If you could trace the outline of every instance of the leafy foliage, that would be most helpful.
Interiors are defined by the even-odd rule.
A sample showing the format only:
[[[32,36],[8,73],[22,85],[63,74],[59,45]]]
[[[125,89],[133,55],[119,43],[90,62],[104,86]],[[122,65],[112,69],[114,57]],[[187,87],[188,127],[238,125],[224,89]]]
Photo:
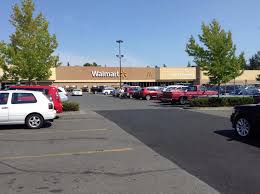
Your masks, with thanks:
[[[73,102],[65,102],[61,103],[63,104],[63,110],[64,112],[71,111],[79,111],[79,103]]]
[[[246,69],[253,70],[260,70],[260,52],[259,50],[256,54],[249,59],[249,65],[246,66]]]
[[[257,81],[260,81],[260,74],[258,74],[256,78]]]
[[[214,97],[210,98],[196,98],[191,100],[190,102],[190,106],[193,107],[212,107],[229,106],[233,106],[247,104],[253,104],[254,102],[254,98],[252,97],[229,97],[219,98]]]
[[[44,80],[48,79],[51,75],[50,68],[60,65],[58,56],[53,55],[54,51],[58,45],[55,35],[50,35],[48,28],[49,25],[42,13],[40,13],[34,17],[35,6],[32,0],[23,0],[20,8],[18,4],[13,5],[13,12],[11,16],[10,22],[15,27],[15,31],[10,37],[10,43],[8,44],[2,42],[0,48],[0,56],[1,60],[0,64],[4,71],[4,78],[14,79],[16,81],[20,79],[24,80],[28,80],[29,83],[34,80]]]
[[[242,74],[245,66],[245,62],[244,53],[242,53],[238,56],[236,56],[236,46],[233,44],[231,31],[227,32],[221,28],[220,24],[214,19],[211,24],[207,25],[203,23],[202,26],[202,34],[198,36],[202,46],[197,43],[192,35],[186,47],[186,51],[190,56],[194,57],[194,62],[206,72],[205,74],[210,77],[210,83],[219,85],[222,83],[226,83],[237,77]]]
[[[101,67],[101,65],[99,65],[95,62],[91,63],[86,62],[88,63],[86,63],[82,66],[86,66],[84,67],[88,66]]]

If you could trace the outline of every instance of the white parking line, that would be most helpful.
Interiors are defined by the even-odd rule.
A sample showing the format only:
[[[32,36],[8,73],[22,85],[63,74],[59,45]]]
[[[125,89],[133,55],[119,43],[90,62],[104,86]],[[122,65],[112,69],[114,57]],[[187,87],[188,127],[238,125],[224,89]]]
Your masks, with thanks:
[[[16,133],[0,133],[0,136],[13,135],[30,135],[45,134],[61,133],[73,133],[86,132],[101,131],[106,131],[110,129],[105,129],[105,128],[103,129],[93,129],[77,130],[58,130],[48,131],[36,132],[32,132]]]

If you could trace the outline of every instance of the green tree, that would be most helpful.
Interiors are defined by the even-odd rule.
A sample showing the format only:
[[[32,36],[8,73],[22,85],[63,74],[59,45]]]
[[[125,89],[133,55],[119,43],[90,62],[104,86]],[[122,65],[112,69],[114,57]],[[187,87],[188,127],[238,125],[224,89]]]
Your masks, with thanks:
[[[230,31],[226,32],[215,19],[211,24],[207,25],[203,23],[202,26],[202,34],[198,36],[200,41],[203,45],[199,45],[195,40],[192,35],[186,47],[186,52],[194,58],[194,62],[202,69],[209,78],[211,83],[219,86],[224,83],[228,82],[242,74],[245,67],[246,61],[245,63],[244,53],[242,53],[238,56],[236,56],[236,47],[233,43],[232,39],[232,35]]]
[[[257,81],[260,81],[260,74],[258,74],[256,78]]]
[[[101,67],[101,65],[99,65],[95,62],[91,63],[86,62],[88,63],[86,63],[82,66],[86,66],[84,67],[88,66]]]
[[[249,59],[249,63],[246,67],[246,69],[253,70],[260,70],[260,51],[259,51]]]
[[[15,31],[10,37],[10,43],[8,44],[2,43],[1,45],[0,55],[2,59],[1,66],[3,68],[6,78],[18,80],[28,80],[29,84],[35,80],[44,80],[48,79],[52,75],[50,70],[52,67],[59,66],[59,57],[54,55],[53,54],[58,45],[55,35],[50,35],[48,28],[49,25],[47,21],[44,17],[42,13],[40,13],[34,17],[35,6],[32,0],[22,0],[21,7],[16,3],[13,7],[13,12],[11,16],[10,22],[15,27]]]

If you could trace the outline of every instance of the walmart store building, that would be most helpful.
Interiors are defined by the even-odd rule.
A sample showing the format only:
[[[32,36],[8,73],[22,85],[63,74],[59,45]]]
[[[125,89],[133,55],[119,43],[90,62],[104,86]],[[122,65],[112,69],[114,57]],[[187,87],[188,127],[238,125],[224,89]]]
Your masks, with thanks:
[[[138,85],[144,87],[149,86],[168,85],[182,83],[206,84],[210,81],[199,68],[194,67],[176,68],[178,67],[168,68],[169,67],[164,68],[122,67],[122,83],[133,85]],[[48,80],[36,83],[42,85],[50,84],[66,87],[80,88],[85,87],[91,87],[95,85],[120,86],[119,85],[120,76],[118,67],[83,67],[73,66],[69,67],[65,66],[54,68],[52,70],[52,75]],[[257,75],[260,74],[260,70],[246,70],[242,75],[235,80],[236,84],[240,84],[244,85],[249,84],[255,84],[260,83],[256,79]],[[10,83],[10,81],[6,81],[1,84]],[[23,84],[22,80],[20,84]],[[230,82],[233,84],[233,81]]]

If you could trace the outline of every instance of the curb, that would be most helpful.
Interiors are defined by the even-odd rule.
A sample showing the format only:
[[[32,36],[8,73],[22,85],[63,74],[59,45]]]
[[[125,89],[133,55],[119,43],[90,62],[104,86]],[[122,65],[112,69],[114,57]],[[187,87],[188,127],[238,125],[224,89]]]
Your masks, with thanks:
[[[233,110],[233,107],[183,107],[183,109],[192,110]]]
[[[65,111],[67,112],[59,113],[58,116],[66,116],[77,115],[88,114],[84,111]]]

